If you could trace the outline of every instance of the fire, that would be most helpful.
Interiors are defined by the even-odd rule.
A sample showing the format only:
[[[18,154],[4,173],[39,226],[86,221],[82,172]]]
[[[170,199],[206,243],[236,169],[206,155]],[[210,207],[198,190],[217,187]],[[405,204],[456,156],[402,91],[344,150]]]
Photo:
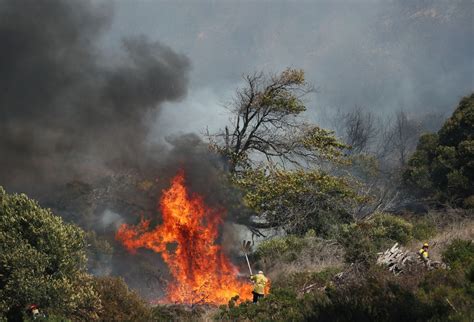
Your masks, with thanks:
[[[180,171],[172,180],[170,189],[164,190],[159,205],[164,223],[154,228],[150,228],[150,220],[142,220],[136,227],[124,224],[118,230],[116,237],[132,253],[139,248],[148,248],[160,254],[168,266],[173,277],[173,281],[168,284],[166,297],[162,302],[193,304],[224,304],[238,294],[243,301],[251,298],[252,286],[247,282],[237,279],[238,270],[223,253],[220,245],[216,243],[219,228],[222,223],[223,211],[208,208],[204,203],[203,198],[198,195],[189,195],[185,185],[184,171]]]

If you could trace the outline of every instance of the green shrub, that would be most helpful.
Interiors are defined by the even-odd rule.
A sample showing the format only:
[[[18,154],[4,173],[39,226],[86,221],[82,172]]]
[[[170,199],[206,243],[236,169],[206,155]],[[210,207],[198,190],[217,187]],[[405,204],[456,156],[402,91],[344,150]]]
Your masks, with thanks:
[[[247,303],[232,307],[222,306],[215,317],[216,320],[233,321],[472,321],[474,304],[473,300],[474,289],[472,280],[466,279],[466,274],[460,269],[432,271],[423,278],[421,284],[406,283],[404,276],[395,276],[384,269],[373,267],[361,270],[362,265],[355,269],[346,271],[342,281],[332,278],[332,282],[327,282],[328,276],[333,276],[332,272],[328,271],[319,276],[326,287],[322,290],[316,288],[307,294],[295,291],[294,285],[307,282],[310,275],[295,274],[288,277],[288,287],[276,287],[272,289],[272,293],[257,304]],[[313,275],[311,282],[317,276]]]
[[[0,186],[0,317],[5,316],[13,320],[20,318],[26,306],[33,303],[38,304],[41,310],[74,319],[87,320],[97,319],[97,313],[101,308],[99,298],[92,285],[92,277],[86,273],[86,262],[84,232],[77,226],[64,223],[61,218],[53,215],[49,210],[41,208],[38,203],[30,199],[26,195],[8,194]]]
[[[199,307],[195,307],[191,308],[183,305],[156,305],[152,310],[152,321],[175,321],[179,322],[184,321],[198,321],[204,313],[203,309]]]
[[[413,233],[413,238],[420,241],[424,241],[427,240],[435,235],[436,235],[437,231],[435,223],[431,220],[427,218],[424,217],[419,219],[414,220],[413,224],[412,235]]]
[[[379,213],[374,216],[372,220],[372,232],[373,240],[375,241],[378,248],[382,247],[389,246],[388,243],[397,242],[401,244],[405,244],[412,239],[413,235],[412,234],[413,227],[412,224],[401,218],[396,216],[383,213]]]
[[[435,270],[426,275],[422,283],[418,292],[418,296],[429,308],[429,309],[438,320],[451,321],[473,321],[474,317],[474,281],[469,278],[469,273],[459,267],[449,270]]]
[[[392,277],[386,277],[387,273],[383,272],[376,273],[367,271],[359,276],[356,276],[354,281],[345,284],[338,287],[329,288],[326,293],[329,300],[323,309],[312,310],[317,314],[311,317],[311,321],[421,321],[428,320],[431,314],[427,306],[422,302],[409,290],[402,287],[394,281]]]
[[[335,275],[340,272],[340,269],[334,268],[329,268],[319,272],[297,272],[278,277],[272,283],[272,287],[277,288],[285,288],[289,289],[293,291],[297,291],[309,285],[316,284],[316,287],[322,287],[328,284]]]
[[[344,247],[346,252],[345,257],[346,262],[353,263],[370,263],[374,261],[377,252],[384,250],[397,242],[401,244],[405,244],[413,238],[413,225],[401,218],[396,216],[383,213],[378,213],[368,220],[347,225],[341,225],[337,235],[337,239]]]
[[[451,266],[469,267],[474,264],[474,243],[470,240],[466,240],[454,239],[450,244],[444,251],[442,255],[443,261]]]
[[[464,204],[464,208],[469,209],[474,209],[474,194],[464,199],[463,204]]]
[[[374,262],[377,250],[374,243],[372,241],[370,233],[370,226],[366,223],[356,223],[348,225],[341,225],[337,240],[344,246],[345,252],[344,258],[347,263],[359,263],[368,264]]]
[[[459,321],[470,321],[474,320],[474,244],[470,241],[456,239],[449,244],[442,253],[443,261],[452,267],[448,270],[435,270],[426,275],[420,286],[418,293],[419,298],[427,304],[439,320],[444,316],[444,320]]]
[[[258,247],[256,251],[256,256],[261,259],[263,258],[280,259],[286,262],[290,262],[295,260],[299,253],[307,246],[307,242],[304,238],[292,235],[287,235],[289,236],[280,237],[267,240],[262,242]]]
[[[96,277],[94,280],[94,287],[100,297],[103,308],[99,315],[100,320],[105,321],[150,321],[151,317],[151,309],[137,293],[129,289],[128,287],[122,278],[114,277]]]
[[[221,306],[219,311],[215,317],[216,320],[233,321],[290,321],[304,321],[310,312],[311,308],[306,305],[305,299],[298,299],[296,293],[287,289],[277,289],[273,289],[271,294],[262,299],[256,304],[249,302],[242,303],[241,305],[233,307]]]

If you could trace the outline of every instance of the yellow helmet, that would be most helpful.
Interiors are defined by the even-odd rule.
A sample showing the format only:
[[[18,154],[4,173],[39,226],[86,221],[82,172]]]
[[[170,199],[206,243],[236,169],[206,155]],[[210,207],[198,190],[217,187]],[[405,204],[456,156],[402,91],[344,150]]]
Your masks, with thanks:
[[[429,247],[428,243],[424,243],[423,246],[424,247]]]

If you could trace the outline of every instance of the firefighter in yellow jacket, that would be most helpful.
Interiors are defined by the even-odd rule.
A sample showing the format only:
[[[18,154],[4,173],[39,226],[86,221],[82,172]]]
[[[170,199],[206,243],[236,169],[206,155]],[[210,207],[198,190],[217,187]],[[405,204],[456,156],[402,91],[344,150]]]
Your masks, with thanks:
[[[250,278],[254,283],[253,296],[253,302],[256,303],[259,299],[264,297],[264,292],[266,284],[268,280],[264,275],[262,271],[260,271],[255,275],[251,275]]]
[[[429,247],[428,243],[424,243],[422,248],[419,250],[419,254],[422,259],[426,262],[430,259],[429,258],[428,247]]]

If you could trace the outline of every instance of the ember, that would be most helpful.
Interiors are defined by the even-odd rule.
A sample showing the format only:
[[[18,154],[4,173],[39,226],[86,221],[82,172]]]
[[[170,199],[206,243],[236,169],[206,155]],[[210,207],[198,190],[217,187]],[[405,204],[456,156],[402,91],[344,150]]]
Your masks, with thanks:
[[[170,189],[164,190],[159,205],[161,210],[163,221],[162,225],[150,228],[150,220],[142,220],[136,227],[124,224],[118,230],[116,237],[132,253],[139,248],[147,248],[160,253],[168,266],[173,277],[173,281],[168,284],[167,296],[160,302],[192,304],[226,304],[234,295],[239,295],[243,301],[251,298],[252,287],[249,282],[242,281],[237,278],[238,270],[223,253],[220,245],[216,244],[219,228],[222,223],[223,211],[209,208],[205,205],[201,196],[197,195],[189,195],[185,185],[184,171],[180,171],[172,180]]]

